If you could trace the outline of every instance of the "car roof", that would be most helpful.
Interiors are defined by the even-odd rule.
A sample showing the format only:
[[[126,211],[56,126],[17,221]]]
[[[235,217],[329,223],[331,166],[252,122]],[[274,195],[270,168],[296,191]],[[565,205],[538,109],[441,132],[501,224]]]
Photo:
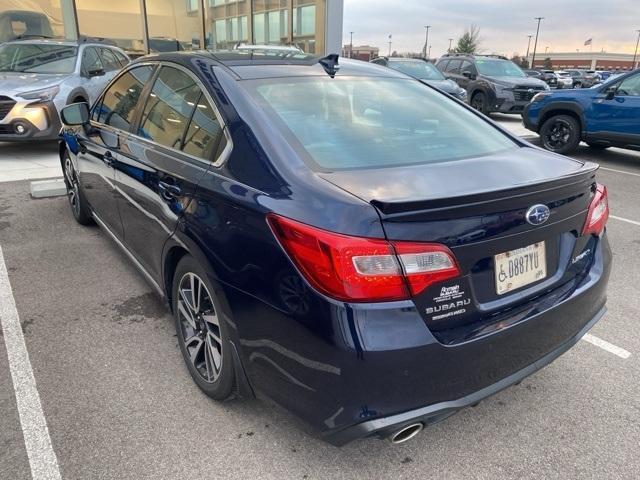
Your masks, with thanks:
[[[99,40],[86,39],[86,38],[78,40],[68,40],[51,38],[35,37],[27,37],[23,38],[18,38],[5,42],[15,44],[15,43],[26,44],[37,44],[39,45],[46,44],[64,46],[73,46],[77,47],[81,45],[99,46],[103,47],[120,48],[118,47]]]
[[[149,61],[164,61],[176,63],[189,67],[195,58],[207,59],[223,67],[239,80],[265,78],[288,77],[328,76],[328,73],[320,62],[323,58],[315,55],[286,51],[280,52],[260,53],[247,50],[223,50],[217,51],[200,50],[196,51],[171,52],[152,54],[136,59],[133,64]],[[399,78],[409,78],[405,75],[392,69],[362,61],[339,58],[335,76],[369,76]]]

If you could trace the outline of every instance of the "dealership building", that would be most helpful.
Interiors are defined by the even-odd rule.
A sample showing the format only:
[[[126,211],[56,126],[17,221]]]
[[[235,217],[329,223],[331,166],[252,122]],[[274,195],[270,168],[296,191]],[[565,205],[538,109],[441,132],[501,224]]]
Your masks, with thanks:
[[[546,53],[538,52],[536,55],[534,68],[543,68],[547,58],[550,60],[553,67],[556,70],[568,68],[595,70],[631,70],[638,67],[637,58],[634,66],[634,54],[628,54],[597,52],[576,52],[554,53]],[[528,61],[531,65],[533,55],[529,55]]]
[[[255,44],[293,44],[306,52],[316,54],[339,53],[341,49],[343,14],[343,0],[0,0],[0,42],[19,35],[50,35],[72,39],[84,36],[108,39],[130,52],[168,51],[198,49],[203,45],[210,49],[227,49],[241,42]]]

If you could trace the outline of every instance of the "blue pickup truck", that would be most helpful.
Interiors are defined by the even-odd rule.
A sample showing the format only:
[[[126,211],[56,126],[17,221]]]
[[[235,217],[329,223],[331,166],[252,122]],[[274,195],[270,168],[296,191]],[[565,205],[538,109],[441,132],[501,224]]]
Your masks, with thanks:
[[[543,92],[536,94],[522,114],[525,127],[539,134],[544,148],[560,154],[569,154],[577,148],[581,140],[594,148],[603,149],[612,146],[640,150],[640,69],[624,75],[615,77],[604,83],[591,88],[565,91]]]

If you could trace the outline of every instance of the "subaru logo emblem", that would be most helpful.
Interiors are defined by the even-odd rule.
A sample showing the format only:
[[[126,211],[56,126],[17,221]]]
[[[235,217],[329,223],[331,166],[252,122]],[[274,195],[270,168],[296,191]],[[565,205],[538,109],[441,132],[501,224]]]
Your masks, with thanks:
[[[534,89],[530,88],[529,90],[528,88],[528,93],[530,94],[534,93]]]
[[[550,216],[550,209],[545,205],[541,204],[537,204],[529,208],[526,213],[525,217],[527,222],[532,225],[536,226],[544,224],[548,220]]]

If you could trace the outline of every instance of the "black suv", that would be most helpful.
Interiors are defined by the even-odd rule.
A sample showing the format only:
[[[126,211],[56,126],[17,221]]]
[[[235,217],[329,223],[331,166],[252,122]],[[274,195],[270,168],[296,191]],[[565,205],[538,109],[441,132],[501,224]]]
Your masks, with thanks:
[[[486,115],[493,112],[510,113],[521,113],[535,94],[550,89],[544,81],[529,77],[514,63],[505,57],[492,55],[446,54],[440,59],[436,66],[442,71],[446,78],[453,80],[467,90],[469,104]]]

